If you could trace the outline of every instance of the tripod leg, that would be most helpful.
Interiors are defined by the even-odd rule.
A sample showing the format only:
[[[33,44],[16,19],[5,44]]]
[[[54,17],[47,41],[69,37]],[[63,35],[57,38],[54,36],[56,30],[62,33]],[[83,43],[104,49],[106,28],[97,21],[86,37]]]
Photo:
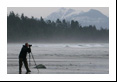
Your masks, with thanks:
[[[30,56],[30,52],[29,54],[29,68],[31,65],[30,58],[31,60]]]
[[[32,57],[36,67],[37,67],[37,66],[34,58],[32,52],[31,53]],[[38,68],[37,68],[38,72],[39,74],[39,72]]]

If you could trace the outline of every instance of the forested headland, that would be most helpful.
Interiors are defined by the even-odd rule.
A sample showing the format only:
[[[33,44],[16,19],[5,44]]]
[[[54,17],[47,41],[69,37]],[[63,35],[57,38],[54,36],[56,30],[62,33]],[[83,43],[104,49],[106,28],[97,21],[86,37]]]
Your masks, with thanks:
[[[55,21],[48,20],[44,20],[43,16],[38,19],[33,17],[33,16],[30,18],[26,16],[23,14],[21,14],[21,17],[19,14],[15,14],[12,10],[7,16],[7,42],[23,42],[23,41],[27,42],[31,41],[29,42],[109,42],[109,29],[103,29],[103,27],[100,29],[96,29],[96,27],[95,25],[83,26],[77,21],[72,20],[70,21],[65,20],[60,20],[59,18]]]

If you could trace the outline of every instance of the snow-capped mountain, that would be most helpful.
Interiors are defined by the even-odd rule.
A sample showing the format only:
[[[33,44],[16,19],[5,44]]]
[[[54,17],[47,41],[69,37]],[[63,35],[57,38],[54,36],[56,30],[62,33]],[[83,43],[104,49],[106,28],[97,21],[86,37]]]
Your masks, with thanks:
[[[109,29],[109,18],[100,12],[100,11],[92,9],[87,12],[79,11],[72,9],[61,8],[56,12],[54,12],[47,16],[45,19],[47,19],[55,21],[59,18],[61,20],[65,19],[65,20],[69,21],[73,20],[77,20],[82,26],[95,25],[97,29],[100,29],[102,26],[102,28],[106,28]]]

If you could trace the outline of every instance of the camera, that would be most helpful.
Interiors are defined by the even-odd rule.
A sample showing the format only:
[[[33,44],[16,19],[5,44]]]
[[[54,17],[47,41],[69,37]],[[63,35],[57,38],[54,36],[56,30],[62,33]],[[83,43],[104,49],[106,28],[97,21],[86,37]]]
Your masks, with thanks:
[[[32,45],[29,45],[30,48]]]

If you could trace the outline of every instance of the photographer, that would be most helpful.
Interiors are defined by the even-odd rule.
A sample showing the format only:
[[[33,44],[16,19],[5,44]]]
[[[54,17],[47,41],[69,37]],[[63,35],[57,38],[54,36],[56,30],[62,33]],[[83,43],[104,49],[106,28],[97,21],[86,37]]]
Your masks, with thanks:
[[[31,52],[31,48],[29,48],[33,45],[29,45],[28,43],[25,43],[25,46],[24,44],[20,52],[19,57],[19,71],[20,75],[22,71],[21,69],[22,69],[23,62],[25,67],[27,71],[27,72],[31,72],[28,66],[27,58],[25,57],[27,57],[27,53],[30,53]]]

